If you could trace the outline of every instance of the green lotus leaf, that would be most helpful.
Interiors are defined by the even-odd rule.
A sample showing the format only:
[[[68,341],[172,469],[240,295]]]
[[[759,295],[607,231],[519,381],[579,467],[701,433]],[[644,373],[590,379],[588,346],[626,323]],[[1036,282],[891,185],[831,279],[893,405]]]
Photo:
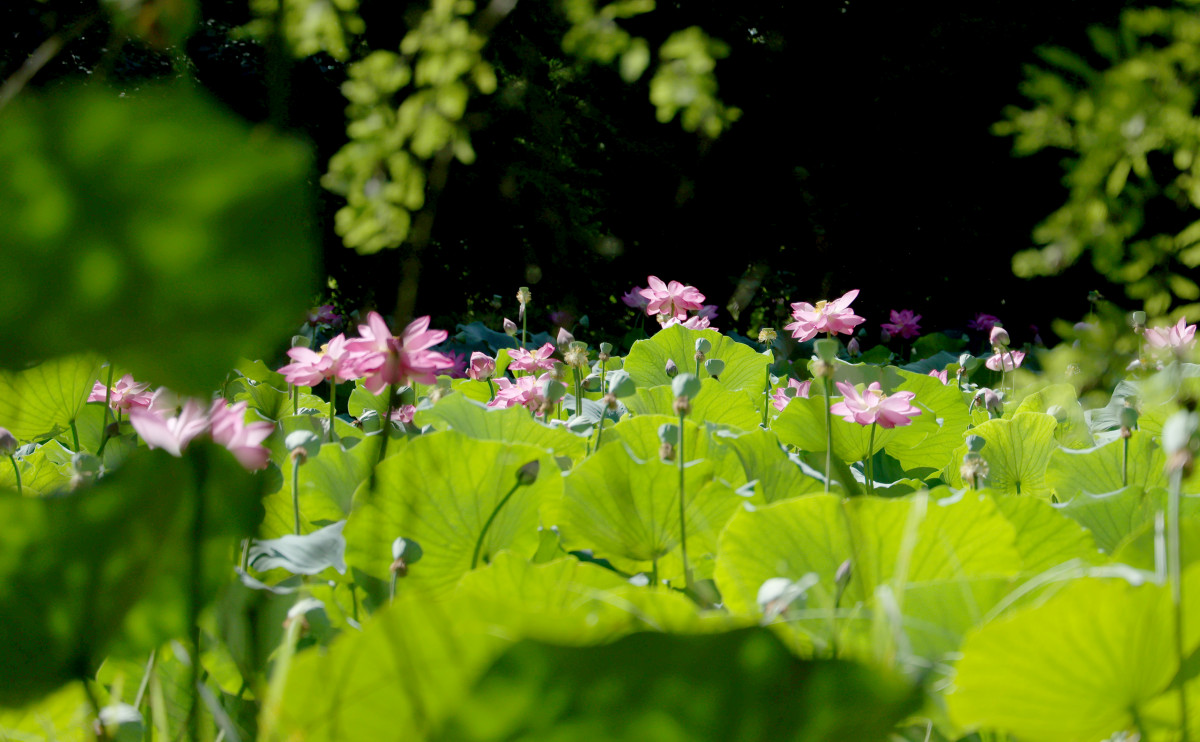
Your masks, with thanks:
[[[760,429],[734,436],[717,434],[716,441],[733,449],[737,454],[744,468],[747,480],[756,482],[755,489],[762,502],[769,503],[823,490],[823,482],[807,474],[801,466],[789,458],[774,431]]]
[[[659,458],[658,426],[672,419],[664,416],[640,416],[613,426],[617,436],[565,476],[561,535],[571,549],[587,548],[628,572],[653,572],[656,561],[659,579],[681,578],[678,462]],[[740,502],[730,486],[742,483],[720,479],[721,461],[715,454],[723,451],[710,441],[705,430],[685,420],[684,439],[687,544],[689,560],[698,577],[705,577],[715,550],[716,536]],[[735,456],[728,457],[741,480],[741,468]]]
[[[1026,395],[1011,413],[1028,412],[1048,412],[1056,405],[1060,408],[1063,417],[1055,431],[1056,438],[1062,446],[1073,449],[1090,448],[1096,444],[1088,427],[1085,413],[1078,399],[1075,387],[1071,384],[1061,383],[1050,385]]]
[[[780,441],[805,451],[824,452],[826,447],[825,419],[826,415],[825,398],[814,390],[812,398],[793,398],[775,419],[770,428],[779,436]],[[848,422],[836,414],[831,416],[833,454],[844,462],[854,462],[882,449],[899,432],[899,428],[888,429],[876,426]],[[834,395],[830,402],[835,404],[843,398]],[[872,440],[872,427],[875,435]]]
[[[725,426],[742,430],[752,430],[758,427],[761,421],[761,414],[755,406],[755,401],[748,391],[731,391],[717,380],[709,378],[702,381],[701,392],[691,400],[692,409],[688,416],[692,421]],[[638,389],[634,396],[622,400],[630,412],[638,414],[674,415],[673,407],[675,396],[669,385]]]
[[[1015,415],[1011,420],[994,419],[983,422],[970,430],[970,434],[978,436],[986,441],[980,453],[988,464],[987,486],[997,493],[1027,495],[1048,498],[1053,493],[1045,475],[1051,456],[1058,446],[1054,433],[1058,423],[1053,416],[1043,413],[1023,412]],[[955,486],[963,486],[959,466],[967,449],[964,443],[953,453],[946,472],[950,483]]]
[[[1121,579],[1077,578],[1045,602],[1018,611],[978,628],[967,637],[957,669],[956,689],[946,697],[952,720],[963,728],[1002,731],[1031,742],[1080,742],[1110,738],[1115,733],[1132,730],[1142,707],[1166,691],[1181,663],[1173,645],[1174,630],[1169,588],[1151,584],[1135,586]],[[1200,608],[1200,569],[1193,567],[1185,575],[1186,616]],[[1200,641],[1196,622],[1190,620],[1183,652],[1191,653]]]
[[[766,384],[766,370],[771,362],[770,356],[755,352],[750,346],[740,343],[713,330],[691,330],[678,325],[659,330],[651,339],[636,341],[624,361],[624,370],[628,372],[640,388],[670,385],[671,381],[665,370],[667,361],[672,360],[680,372],[695,373],[695,341],[699,338],[706,338],[713,347],[705,356],[725,361],[725,368],[719,376],[720,383],[728,390],[746,389],[754,393],[760,392]],[[701,365],[699,378],[704,379],[711,376]]]
[[[1083,527],[1050,504],[1040,499],[1012,495],[994,494],[994,500],[998,508],[1014,527],[1016,534],[1015,545],[1022,558],[1024,572],[1039,572],[1067,561],[1077,559],[1092,563],[1100,563],[1101,554],[1092,535]]]
[[[5,269],[0,277],[0,291],[10,306],[0,327],[5,366],[16,368],[66,352],[94,351],[135,371],[135,377],[190,394],[209,394],[241,357],[251,356],[289,335],[311,298],[317,242],[311,217],[311,158],[308,146],[252,127],[192,85],[144,86],[124,97],[106,86],[63,86],[46,95],[23,95],[5,110],[5,124],[0,135],[0,203],[0,233],[5,235]],[[113,318],[137,318],[137,331]]]
[[[24,441],[49,434],[55,435],[64,430],[78,417],[99,374],[102,363],[100,358],[89,354],[57,358],[19,372],[0,372],[0,427],[5,427],[19,440]]]
[[[0,738],[8,740],[34,740],[53,739],[62,742],[88,742],[96,738],[90,731],[92,709],[86,692],[81,682],[73,682],[21,708],[9,709],[0,708]]]
[[[820,581],[808,591],[808,611],[786,622],[800,650],[826,646],[847,628],[832,623],[836,573],[842,562],[852,559],[851,577],[840,603],[841,615],[858,604],[875,608],[881,586],[894,596],[904,628],[909,629],[908,606],[913,604],[923,620],[910,622],[920,634],[959,636],[963,627],[928,625],[933,617],[917,598],[910,601],[906,592],[912,587],[955,582],[980,578],[1008,578],[1023,568],[1014,529],[989,497],[973,493],[933,501],[925,492],[898,498],[859,497],[846,500],[830,495],[807,495],[749,511],[739,511],[720,536],[715,578],[727,608],[736,614],[761,615],[757,600],[758,590],[766,580],[780,576],[795,581],[812,572]],[[969,604],[972,597],[995,596],[994,588],[962,584],[941,591]],[[961,615],[969,605],[955,609]]]
[[[449,428],[474,439],[526,444],[538,447],[557,456],[565,456],[575,461],[585,456],[588,440],[559,427],[554,427],[533,418],[525,407],[514,407],[503,409],[490,409],[462,394],[452,394],[442,398],[431,408],[418,411],[414,421],[420,425],[431,424],[439,428]]]
[[[498,659],[434,740],[477,742],[509,740],[568,740],[669,742],[675,740],[761,742],[781,740],[884,742],[896,723],[920,706],[920,691],[891,672],[840,661],[805,662],[797,659],[766,629],[756,628],[693,637],[640,632],[603,647],[558,647],[528,642],[518,644]]]
[[[482,542],[478,567],[503,548],[527,557],[533,555],[538,546],[538,512],[543,500],[558,499],[562,486],[557,467],[542,448],[473,439],[453,430],[418,436],[403,446],[398,453],[379,463],[374,470],[374,488],[369,481],[357,491],[345,531],[347,564],[385,583],[391,579],[392,543],[401,537],[413,539],[423,547],[424,556],[399,583],[397,591],[428,590],[440,595],[452,589],[462,575],[471,569],[476,544],[491,514],[510,491],[512,495],[498,511]],[[539,475],[533,485],[516,487],[518,470],[534,461],[539,462]]]
[[[1097,447],[1085,449],[1057,449],[1052,452],[1046,472],[1046,483],[1055,493],[1059,501],[1071,501],[1081,494],[1096,495],[1119,490],[1127,486],[1137,486],[1147,490],[1166,486],[1165,457],[1158,442],[1144,431],[1136,430],[1128,440],[1128,452],[1126,456],[1124,439],[1118,439]],[[1125,482],[1122,476],[1123,463],[1125,468]]]
[[[427,739],[462,702],[472,685],[507,643],[488,633],[472,616],[472,605],[463,601],[438,601],[416,592],[406,595],[400,591],[394,604],[374,614],[361,631],[345,631],[323,652],[302,652],[292,661],[277,718],[266,716],[261,720],[262,738],[274,729],[280,738],[302,738],[311,742],[339,742],[343,740],[382,740]],[[426,560],[435,557],[426,548]]]
[[[17,467],[20,471],[22,493],[27,496],[34,495],[45,495],[58,491],[64,491],[69,488],[72,473],[69,466],[57,462],[63,454],[69,462],[71,453],[55,440],[39,445],[31,454],[16,459]],[[16,489],[16,473],[11,464],[0,460],[0,486],[9,489]],[[56,455],[52,457],[47,455],[48,450],[56,450]]]
[[[309,458],[300,466],[298,484],[301,518],[301,533],[309,533],[331,523],[345,519],[351,511],[354,492],[369,475],[378,460],[379,436],[370,436],[348,450],[338,443],[325,443],[317,456]],[[283,487],[264,499],[265,516],[259,532],[260,538],[273,538],[294,533],[294,513],[291,482],[291,467],[288,466]]]
[[[901,383],[889,392],[908,391],[915,394],[912,404],[922,410],[922,414],[914,418],[910,425],[897,428],[885,447],[887,453],[896,458],[906,470],[929,468],[939,471],[944,468],[961,442],[970,420],[969,413],[962,394],[955,382],[945,386],[938,378],[897,369]]]
[[[1111,554],[1133,534],[1154,520],[1157,513],[1165,511],[1167,504],[1167,493],[1165,489],[1157,488],[1147,491],[1138,486],[1134,485],[1116,491],[1095,495],[1083,493],[1066,503],[1057,506],[1065,514],[1091,531],[1100,549]],[[1182,495],[1180,504],[1181,515],[1186,516],[1200,514],[1200,495]]]
[[[1159,557],[1155,556],[1158,549],[1159,533],[1154,521],[1149,519],[1140,525],[1126,537],[1114,551],[1112,560],[1148,571],[1155,571]],[[1181,565],[1185,568],[1200,558],[1200,515],[1194,514],[1180,518],[1180,549]]]
[[[493,398],[493,392],[487,381],[478,381],[467,378],[453,379],[451,383],[451,388],[457,393],[469,399],[486,404]]]

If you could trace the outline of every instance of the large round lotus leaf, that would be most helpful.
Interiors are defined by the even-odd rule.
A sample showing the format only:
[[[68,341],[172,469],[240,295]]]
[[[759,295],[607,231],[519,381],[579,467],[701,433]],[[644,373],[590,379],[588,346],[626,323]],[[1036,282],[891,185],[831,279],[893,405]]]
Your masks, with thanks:
[[[492,409],[461,394],[451,394],[442,398],[431,408],[417,412],[415,420],[418,424],[431,424],[440,429],[450,428],[474,439],[528,444],[574,460],[580,460],[586,453],[587,440],[560,427],[552,427],[532,417],[527,409],[520,406],[502,409]]]
[[[421,562],[410,566],[407,576],[399,578],[397,591],[425,589],[441,593],[449,590],[471,566],[476,544],[490,516],[510,490],[512,495],[499,511],[483,539],[478,567],[501,549],[509,549],[524,556],[532,556],[538,545],[539,506],[544,499],[558,498],[562,487],[558,469],[544,450],[530,446],[475,440],[452,430],[417,437],[375,467],[373,489],[367,481],[358,492],[345,530],[347,564],[384,582],[391,580],[392,544],[399,537],[415,540],[425,551]],[[520,468],[532,462],[541,462],[535,483],[514,489]]]
[[[1133,586],[1122,579],[1076,578],[1051,599],[980,627],[966,638],[958,665],[955,690],[946,696],[952,720],[964,728],[1002,731],[1030,742],[1090,742],[1134,730],[1135,719],[1149,702],[1164,693],[1181,665],[1173,644],[1174,621],[1169,588],[1151,584]],[[1200,567],[1187,571],[1184,587],[1186,616],[1195,616],[1200,607]],[[1200,624],[1189,617],[1184,639],[1184,653],[1189,655],[1200,641]]]
[[[670,462],[659,457],[658,425],[670,421],[668,417],[642,416],[613,426],[618,436],[574,469],[565,479],[562,530],[563,541],[572,549],[589,549],[629,572],[651,572],[657,560],[659,579],[682,577],[682,564],[680,558],[679,474],[678,459]],[[741,467],[735,456],[728,457],[739,480],[724,483],[718,479],[721,460],[711,455],[725,451],[710,442],[705,429],[685,421],[684,434],[685,517],[689,561],[699,577],[705,575],[701,566],[715,554],[716,536],[740,501],[729,486],[742,483]]]
[[[24,441],[50,433],[56,434],[64,431],[80,415],[100,371],[101,359],[90,354],[57,358],[19,372],[0,372],[0,427],[6,428],[19,440]]]
[[[48,95],[26,93],[5,110],[0,143],[0,234],[4,235],[4,270],[0,272],[0,293],[7,307],[0,329],[4,365],[11,368],[64,353],[93,350],[133,370],[137,378],[167,385],[178,392],[209,394],[241,357],[256,355],[288,335],[298,323],[314,289],[316,240],[311,215],[311,157],[307,146],[251,127],[193,86],[145,86],[124,96],[103,85],[60,88]]]
[[[995,494],[994,499],[998,508],[1014,527],[1016,534],[1015,545],[1022,558],[1023,571],[1033,573],[1039,572],[1072,559],[1078,559],[1092,563],[1100,563],[1102,556],[1091,534],[1076,522],[1043,500],[1012,495]]]
[[[886,452],[896,458],[905,469],[931,468],[940,471],[952,457],[954,450],[962,443],[962,434],[967,428],[970,418],[963,396],[956,383],[945,385],[937,378],[897,369],[896,373],[903,381],[888,392],[909,391],[915,394],[912,404],[922,410],[922,414],[914,418],[912,424],[897,428],[885,446]]]
[[[980,453],[989,465],[985,484],[998,493],[1030,495],[1047,498],[1051,496],[1051,488],[1046,479],[1046,472],[1052,452],[1059,447],[1054,435],[1057,422],[1053,416],[1043,413],[1023,412],[1015,415],[1011,420],[1001,419],[988,420],[971,429],[969,433],[980,437],[986,442]],[[967,450],[965,442],[953,454],[947,468],[948,481],[955,486],[962,486],[962,478],[959,470],[962,459]]]
[[[1088,448],[1094,446],[1094,440],[1088,427],[1084,411],[1079,402],[1075,386],[1065,383],[1048,385],[1025,396],[1009,416],[1022,412],[1048,412],[1056,405],[1061,409],[1061,419],[1056,429],[1055,435],[1060,444],[1068,448],[1075,449]]]
[[[692,409],[688,416],[691,421],[727,426],[743,430],[757,429],[761,421],[761,415],[748,391],[731,391],[716,380],[709,378],[702,381],[701,392],[691,400]],[[623,399],[624,403],[630,412],[639,415],[653,414],[658,415],[673,415],[674,394],[669,384],[650,388],[639,388],[634,396]]]
[[[734,449],[744,468],[747,480],[756,482],[755,489],[762,502],[769,503],[823,490],[823,482],[805,473],[803,469],[787,455],[774,431],[758,429],[739,435],[719,433],[715,438],[716,442]]]
[[[824,452],[826,448],[826,402],[824,396],[814,390],[811,398],[793,398],[772,423],[771,428],[782,442],[805,451]],[[891,429],[845,421],[842,417],[835,414],[830,417],[832,436],[833,455],[844,462],[854,462],[882,449],[898,433],[898,428]],[[835,395],[830,398],[830,404],[835,404],[843,398]]]
[[[1022,567],[1014,530],[989,497],[973,493],[936,501],[921,493],[899,498],[860,497],[846,500],[830,495],[809,495],[776,503],[753,511],[739,511],[721,534],[715,578],[727,607],[736,614],[761,615],[756,596],[764,581],[780,576],[795,581],[812,572],[820,581],[808,591],[807,611],[786,625],[802,636],[798,646],[829,643],[833,637],[832,616],[835,576],[840,564],[853,557],[851,577],[840,604],[843,614],[860,602],[873,607],[880,587],[886,585],[907,618],[908,589],[931,590],[930,584],[963,583],[940,590],[968,605],[974,595],[995,597],[994,589],[965,582],[979,578],[1004,578],[1018,573]],[[913,620],[913,627],[927,635],[949,632],[959,636],[964,628],[959,618],[970,606],[954,609],[956,625],[940,627]],[[926,622],[936,618],[913,597],[914,615],[922,615]]]
[[[1128,486],[1137,486],[1147,489],[1166,486],[1165,459],[1160,445],[1147,432],[1135,430],[1128,442],[1128,453],[1126,454],[1123,439],[1118,439],[1097,447],[1079,450],[1062,448],[1052,451],[1046,473],[1046,483],[1055,493],[1059,501],[1064,502],[1072,500],[1082,493],[1093,495],[1116,491]],[[1125,482],[1122,477],[1123,459],[1125,468]]]
[[[652,387],[671,384],[671,379],[665,371],[667,360],[673,361],[680,373],[695,373],[695,342],[699,337],[708,340],[712,346],[705,359],[719,359],[725,362],[725,368],[719,375],[719,381],[726,388],[732,390],[748,389],[752,392],[762,392],[766,383],[766,370],[771,362],[770,357],[756,352],[750,347],[712,330],[692,330],[676,325],[659,331],[652,338],[635,342],[624,362],[624,370],[628,372],[639,387]],[[701,363],[699,378],[704,379],[712,377]]]

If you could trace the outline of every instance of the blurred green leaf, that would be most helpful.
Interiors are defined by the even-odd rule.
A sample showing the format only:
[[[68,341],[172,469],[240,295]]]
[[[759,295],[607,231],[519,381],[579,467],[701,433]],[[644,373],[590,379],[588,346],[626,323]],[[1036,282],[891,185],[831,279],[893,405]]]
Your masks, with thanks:
[[[61,89],[50,95],[24,94],[0,116],[0,233],[5,234],[4,270],[0,271],[0,291],[9,306],[0,328],[0,340],[8,350],[3,361],[9,368],[88,348],[136,372],[137,377],[190,393],[209,393],[242,356],[256,356],[293,330],[307,308],[314,279],[315,235],[309,214],[309,152],[305,146],[250,127],[200,93],[185,87],[148,87],[125,97],[98,86]]]
[[[20,372],[0,372],[0,427],[8,428],[19,440],[28,440],[64,430],[77,418],[85,404],[100,371],[101,359],[90,355],[79,355],[54,359]]]

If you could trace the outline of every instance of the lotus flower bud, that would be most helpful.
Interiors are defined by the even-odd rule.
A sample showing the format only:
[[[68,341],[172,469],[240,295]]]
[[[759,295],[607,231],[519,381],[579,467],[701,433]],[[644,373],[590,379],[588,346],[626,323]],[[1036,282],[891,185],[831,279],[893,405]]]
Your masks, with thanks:
[[[675,378],[678,373],[678,369],[673,359],[668,359],[666,363],[664,368],[666,375],[670,378]]]
[[[468,373],[468,377],[473,380],[480,381],[485,381],[491,379],[495,374],[495,369],[496,363],[494,359],[481,352],[476,351],[472,353],[469,364]]]
[[[518,331],[518,327],[516,323],[507,318],[504,318],[503,323],[503,329],[506,335],[514,338]]]
[[[835,582],[839,587],[843,587],[848,584],[852,573],[852,561],[848,558],[838,567],[835,573]]]
[[[536,482],[540,467],[540,462],[537,458],[518,468],[517,475],[517,481],[519,486],[529,486]]]
[[[889,331],[885,329],[881,329],[880,334],[880,342],[884,344],[890,342],[892,336]]]
[[[631,376],[626,372],[622,370],[608,372],[607,376],[607,380],[609,392],[618,398],[623,398],[631,396],[636,393],[636,385]]]
[[[1001,326],[997,324],[992,329],[989,338],[990,344],[994,347],[1007,347],[1010,342],[1010,337],[1006,330]]]
[[[985,388],[979,390],[973,399],[973,403],[982,406],[994,417],[1001,417],[1003,414],[1003,403],[998,394],[992,389]]]
[[[562,347],[571,344],[574,340],[574,335],[564,328],[559,328],[556,339],[556,346]]]
[[[705,359],[704,366],[706,371],[713,377],[717,377],[725,370],[725,363],[722,359]]]
[[[16,451],[18,447],[18,441],[8,429],[0,427],[0,455],[5,456],[12,456]]]
[[[700,380],[694,374],[688,373],[683,373],[676,376],[672,382],[672,390],[675,397],[684,397],[693,398],[700,393],[701,385]]]
[[[712,347],[710,341],[705,338],[701,337],[695,340],[694,348],[696,352],[705,354],[711,351]]]
[[[777,337],[776,331],[772,328],[761,328],[758,337],[758,342],[761,344],[769,344],[774,342]]]
[[[861,348],[858,340],[856,337],[851,339],[847,345],[847,350],[850,356],[857,357],[861,355]]]

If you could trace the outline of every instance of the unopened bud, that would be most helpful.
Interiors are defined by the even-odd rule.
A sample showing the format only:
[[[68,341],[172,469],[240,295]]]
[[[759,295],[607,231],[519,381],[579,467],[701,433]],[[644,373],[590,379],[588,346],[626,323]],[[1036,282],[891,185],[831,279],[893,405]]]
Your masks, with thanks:
[[[850,356],[856,357],[861,355],[861,348],[857,338],[852,338],[847,345],[847,350]]]
[[[835,583],[840,586],[848,585],[852,572],[852,561],[847,559],[839,565],[835,573]]]
[[[998,394],[993,389],[983,388],[978,391],[973,400],[974,404],[984,407],[989,413],[995,417],[1001,417],[1003,414],[1003,403]]]
[[[517,472],[517,481],[520,486],[529,486],[536,482],[540,467],[540,462],[537,458],[520,467]]]
[[[564,328],[560,328],[557,334],[556,343],[560,348],[574,342],[574,335]]]
[[[670,378],[675,378],[678,373],[678,369],[673,359],[668,359],[666,363],[664,368],[666,375]]]
[[[17,440],[13,434],[6,428],[0,427],[0,455],[7,456],[12,456],[16,451],[19,445]]]
[[[496,364],[494,359],[481,352],[476,351],[471,354],[468,370],[468,377],[473,380],[478,381],[485,381],[491,379],[495,374],[495,370]]]
[[[881,329],[880,334],[880,339],[881,343],[885,344],[890,342],[892,336],[890,332],[885,329]]]
[[[1006,330],[1001,325],[997,325],[992,328],[989,338],[990,344],[994,347],[1007,347],[1010,342],[1010,337]]]
[[[518,325],[513,321],[507,318],[503,318],[503,330],[508,336],[513,337],[518,333]]]

